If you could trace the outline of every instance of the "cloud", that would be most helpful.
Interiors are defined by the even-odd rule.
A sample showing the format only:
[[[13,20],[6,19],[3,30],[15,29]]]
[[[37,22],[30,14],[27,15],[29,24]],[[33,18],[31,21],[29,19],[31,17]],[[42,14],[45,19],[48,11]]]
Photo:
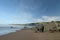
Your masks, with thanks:
[[[39,18],[35,19],[33,19],[35,23],[36,22],[43,22],[43,20]]]
[[[60,20],[59,18],[60,18],[59,16],[43,16],[42,18],[47,21],[56,21]]]
[[[34,22],[45,22],[56,21],[60,21],[60,16],[43,16],[40,18],[34,19]]]
[[[34,18],[32,14],[24,12],[23,14],[20,14],[20,17],[16,19],[16,20],[21,22],[22,23],[26,23],[37,22],[47,22],[56,21],[60,21],[60,16],[43,16],[40,18]],[[23,21],[21,21],[21,20],[22,20]]]

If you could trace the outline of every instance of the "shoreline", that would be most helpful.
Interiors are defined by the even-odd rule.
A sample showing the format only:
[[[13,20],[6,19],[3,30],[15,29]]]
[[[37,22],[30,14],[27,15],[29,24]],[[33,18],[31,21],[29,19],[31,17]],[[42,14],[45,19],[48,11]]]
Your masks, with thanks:
[[[33,38],[33,34],[31,30],[19,30],[15,32],[14,32],[1,36],[0,35],[0,40],[32,40]]]
[[[15,33],[19,31],[21,31],[21,29],[17,30],[4,34],[2,35],[0,35],[0,37],[3,36],[9,35],[13,33]]]
[[[15,32],[11,32],[3,35],[0,35],[0,37],[9,35],[19,32],[17,31],[22,31],[20,30],[16,30]]]

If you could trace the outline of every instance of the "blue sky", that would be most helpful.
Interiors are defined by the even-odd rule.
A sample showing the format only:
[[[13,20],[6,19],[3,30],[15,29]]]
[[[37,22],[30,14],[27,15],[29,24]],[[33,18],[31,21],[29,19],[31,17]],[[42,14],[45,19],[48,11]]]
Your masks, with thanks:
[[[60,0],[0,0],[0,24],[22,24],[34,22],[42,22],[45,21],[43,22],[47,21],[58,20],[60,20]]]

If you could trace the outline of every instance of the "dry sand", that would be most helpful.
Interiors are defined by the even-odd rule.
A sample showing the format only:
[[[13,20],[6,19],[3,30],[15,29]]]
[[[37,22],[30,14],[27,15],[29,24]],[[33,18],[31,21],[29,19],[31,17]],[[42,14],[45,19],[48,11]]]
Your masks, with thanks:
[[[47,32],[43,33],[34,33],[35,40],[60,40],[60,32],[51,33]]]
[[[60,32],[56,33],[51,33],[47,32],[41,33],[34,33],[33,31],[29,30],[20,30],[22,31],[18,31],[14,33],[13,33],[3,36],[0,37],[0,40],[60,40]]]

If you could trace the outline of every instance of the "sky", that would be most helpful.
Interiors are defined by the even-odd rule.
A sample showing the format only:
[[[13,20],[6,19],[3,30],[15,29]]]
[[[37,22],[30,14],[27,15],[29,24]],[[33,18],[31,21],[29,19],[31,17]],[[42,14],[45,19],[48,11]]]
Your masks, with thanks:
[[[22,24],[36,22],[45,22],[54,20],[55,21],[60,21],[60,0],[0,0],[0,24]]]

